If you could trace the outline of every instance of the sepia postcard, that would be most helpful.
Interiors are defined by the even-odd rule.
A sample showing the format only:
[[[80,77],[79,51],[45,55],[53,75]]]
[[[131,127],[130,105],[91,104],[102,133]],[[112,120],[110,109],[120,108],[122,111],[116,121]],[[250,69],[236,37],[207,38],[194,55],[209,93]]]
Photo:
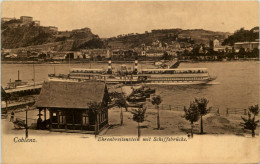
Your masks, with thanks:
[[[147,163],[260,163],[259,116],[260,95],[259,52],[259,1],[107,1],[1,1],[1,163],[6,164],[85,164],[106,163],[111,164],[136,163],[140,164]]]

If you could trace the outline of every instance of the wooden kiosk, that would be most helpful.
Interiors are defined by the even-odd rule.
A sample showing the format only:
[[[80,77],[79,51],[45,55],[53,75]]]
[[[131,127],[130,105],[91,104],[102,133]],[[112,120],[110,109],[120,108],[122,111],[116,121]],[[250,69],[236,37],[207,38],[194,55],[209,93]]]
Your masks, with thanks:
[[[51,81],[49,82],[45,82],[42,87],[41,92],[35,105],[39,111],[39,117],[41,117],[41,111],[44,111],[44,121],[46,121],[46,110],[50,111],[49,112],[49,127],[51,131],[77,132],[82,133],[95,133],[95,127],[97,132],[99,132],[108,125],[108,105],[109,97],[107,88],[105,83],[92,81],[84,82],[63,82]],[[90,103],[100,103],[102,107],[96,114],[89,109]]]

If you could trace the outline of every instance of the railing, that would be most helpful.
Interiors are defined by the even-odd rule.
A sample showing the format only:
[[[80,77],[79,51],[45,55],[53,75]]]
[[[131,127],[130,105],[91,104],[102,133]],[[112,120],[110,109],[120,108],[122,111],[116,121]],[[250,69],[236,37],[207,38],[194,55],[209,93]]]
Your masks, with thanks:
[[[210,112],[210,113],[214,113],[218,115],[225,115],[234,114],[247,115],[248,111],[248,109],[238,108],[225,108],[225,109],[218,107],[213,107],[215,106],[211,107]],[[184,112],[184,106],[180,106],[174,105],[176,106],[164,104],[160,104],[159,107],[160,110],[165,110],[180,111]],[[147,110],[152,109],[156,109],[156,106],[153,105],[149,103],[146,104]],[[188,108],[187,105],[186,107]]]

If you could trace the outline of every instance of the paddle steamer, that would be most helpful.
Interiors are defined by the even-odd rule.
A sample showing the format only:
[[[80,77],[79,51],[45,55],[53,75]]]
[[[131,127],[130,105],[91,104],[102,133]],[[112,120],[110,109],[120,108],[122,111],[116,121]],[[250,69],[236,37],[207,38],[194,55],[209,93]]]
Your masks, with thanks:
[[[138,70],[138,61],[135,59],[134,68],[132,71],[127,71],[126,66],[121,66],[121,69],[119,71],[115,72],[112,71],[111,60],[109,60],[108,65],[108,70],[100,69],[91,69],[75,68],[71,69],[69,75],[61,75],[57,76],[53,74],[49,74],[49,81],[76,81],[74,82],[82,81],[93,80],[105,82],[108,84],[119,84],[117,83],[132,84],[141,83],[148,84],[171,85],[180,85],[201,84],[205,84],[216,79],[216,77],[211,77],[208,72],[208,68],[190,68],[180,69],[176,68],[160,69],[144,69]]]

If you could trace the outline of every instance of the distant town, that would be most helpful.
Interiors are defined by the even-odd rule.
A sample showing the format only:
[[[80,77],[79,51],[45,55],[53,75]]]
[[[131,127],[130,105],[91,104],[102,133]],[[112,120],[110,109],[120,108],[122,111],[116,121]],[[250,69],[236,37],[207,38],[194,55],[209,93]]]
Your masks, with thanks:
[[[167,29],[153,30],[150,32],[146,31],[142,34],[132,33],[104,39],[101,38],[97,35],[93,34],[89,28],[76,29],[71,31],[58,31],[58,27],[52,26],[41,26],[39,20],[35,20],[30,16],[21,16],[20,19],[12,18],[2,18],[2,39],[1,56],[2,62],[21,63],[28,63],[32,62],[43,63],[49,62],[60,63],[65,63],[69,61],[73,62],[106,61],[111,58],[116,61],[134,60],[137,56],[139,60],[153,60],[151,61],[178,59],[184,61],[220,61],[244,59],[259,59],[259,27],[255,27],[250,30],[241,29],[232,34],[208,31],[200,29],[191,30],[173,29]]]

